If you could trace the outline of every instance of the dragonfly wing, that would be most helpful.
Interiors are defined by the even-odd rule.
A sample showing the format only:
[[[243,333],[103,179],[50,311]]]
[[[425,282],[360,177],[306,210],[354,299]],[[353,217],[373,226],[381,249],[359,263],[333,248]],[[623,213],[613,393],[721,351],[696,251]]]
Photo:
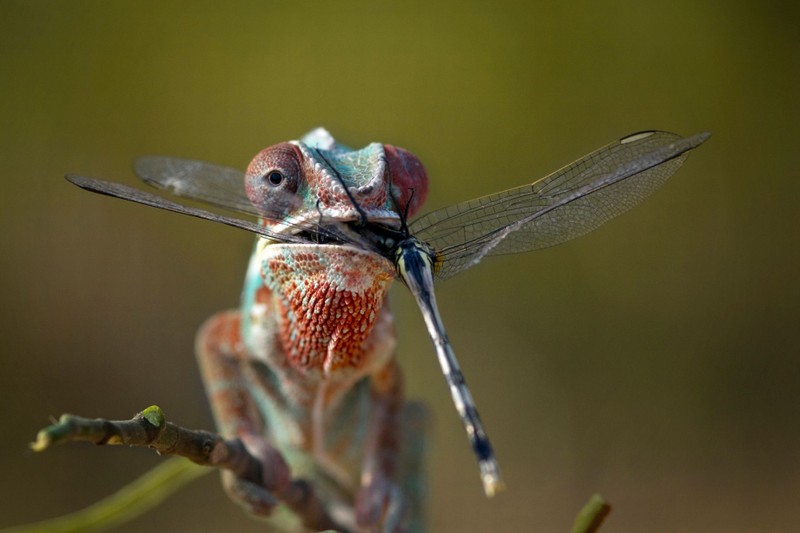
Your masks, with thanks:
[[[590,232],[605,222],[633,207],[657,189],[680,167],[688,151],[698,146],[710,136],[706,133],[684,138],[672,133],[657,131],[649,131],[629,135],[594,152],[534,183],[473,200],[435,211],[415,221],[409,227],[412,234],[431,245],[439,254],[438,278],[449,278],[477,263],[485,256],[524,252],[556,245]]]
[[[244,214],[261,219],[260,213],[250,202],[244,188],[244,174],[238,170],[201,161],[161,156],[145,156],[137,159],[134,164],[136,173],[145,183],[178,196],[202,202],[219,208]],[[70,175],[66,178],[74,184],[89,191],[111,196],[162,209],[213,221],[242,229],[282,242],[301,244],[328,242],[344,243],[353,240],[353,232],[339,221],[305,216],[286,216],[280,221],[285,230],[274,231],[270,226],[232,216],[221,215],[193,207],[184,206],[152,194],[116,183],[80,176]],[[353,241],[353,245],[364,245]]]
[[[241,229],[279,241],[286,242],[306,243],[306,240],[293,235],[279,234],[272,232],[260,225],[236,218],[221,215],[200,209],[185,206],[175,203],[156,195],[117,183],[76,175],[67,175],[66,179],[81,188],[93,192],[118,198],[153,207],[220,223]]]
[[[358,239],[357,235],[345,224],[335,220],[328,220],[323,224],[318,220],[310,220],[306,218],[295,220],[291,217],[286,217],[284,221],[289,231],[275,231],[264,225],[232,216],[226,216],[201,209],[182,205],[148,192],[126,186],[122,184],[78,175],[67,175],[65,179],[84,190],[118,198],[160,209],[208,220],[245,230],[279,242],[299,244],[308,244],[324,242],[348,243],[354,246],[366,247],[367,245]],[[201,199],[196,196],[186,194],[189,198]]]
[[[159,156],[145,156],[137,159],[134,164],[135,173],[149,185],[168,191],[174,195],[199,201],[218,207],[255,216],[259,214],[248,198],[244,186],[244,173],[239,170],[196,160]]]

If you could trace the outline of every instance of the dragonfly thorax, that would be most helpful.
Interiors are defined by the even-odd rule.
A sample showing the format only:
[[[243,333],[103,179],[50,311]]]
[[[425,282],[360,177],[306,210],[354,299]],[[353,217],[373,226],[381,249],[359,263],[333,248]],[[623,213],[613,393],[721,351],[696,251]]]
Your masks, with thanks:
[[[393,252],[393,259],[396,271],[401,280],[407,285],[423,275],[429,277],[432,285],[433,276],[437,269],[437,256],[435,250],[428,244],[412,236],[409,236],[398,243]],[[424,289],[429,290],[429,286]]]

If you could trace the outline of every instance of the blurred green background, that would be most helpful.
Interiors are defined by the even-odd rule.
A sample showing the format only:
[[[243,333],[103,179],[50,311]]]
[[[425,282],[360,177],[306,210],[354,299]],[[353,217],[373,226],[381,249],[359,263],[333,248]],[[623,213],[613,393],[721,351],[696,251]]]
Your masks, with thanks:
[[[510,490],[490,502],[483,496],[475,465],[414,303],[399,285],[392,295],[410,396],[430,403],[436,420],[429,459],[431,531],[565,531],[591,492],[600,491],[614,506],[607,531],[769,531],[797,529],[796,502],[800,489],[799,177],[800,13],[794,2],[462,2],[348,2],[12,2],[0,1],[0,180],[0,284],[2,337],[0,475],[0,527],[56,516],[91,504],[159,462],[149,451],[71,445],[33,456],[25,447],[49,416],[67,412],[122,419],[155,402],[176,422],[199,429],[213,427],[192,353],[193,334],[206,316],[237,304],[252,237],[241,231],[92,195],[66,184],[61,175],[74,172],[136,184],[130,164],[137,155],[154,153],[203,159],[242,168],[257,150],[323,125],[351,146],[378,140],[409,148],[426,164],[431,180],[428,210],[529,182],[629,132],[657,127],[687,135],[709,129],[714,135],[653,199],[586,238],[535,254],[490,260],[439,287],[440,308],[501,462]],[[261,531],[264,527],[239,511],[222,492],[216,476],[207,476],[121,531]]]

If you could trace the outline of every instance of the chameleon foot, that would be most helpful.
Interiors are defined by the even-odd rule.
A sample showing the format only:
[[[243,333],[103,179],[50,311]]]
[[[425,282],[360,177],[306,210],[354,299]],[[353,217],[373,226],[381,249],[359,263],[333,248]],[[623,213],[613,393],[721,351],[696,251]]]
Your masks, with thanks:
[[[254,514],[260,516],[268,516],[280,501],[276,494],[281,494],[286,490],[291,481],[289,468],[281,453],[260,436],[243,435],[239,438],[252,456],[258,458],[261,464],[260,479],[247,479],[239,476],[233,471],[222,471],[223,486],[230,497],[238,504]]]
[[[408,507],[400,489],[395,483],[382,476],[377,476],[367,485],[362,487],[357,494],[355,507],[356,513],[356,518],[358,525],[368,531],[379,531],[383,533],[406,533],[407,515]]]

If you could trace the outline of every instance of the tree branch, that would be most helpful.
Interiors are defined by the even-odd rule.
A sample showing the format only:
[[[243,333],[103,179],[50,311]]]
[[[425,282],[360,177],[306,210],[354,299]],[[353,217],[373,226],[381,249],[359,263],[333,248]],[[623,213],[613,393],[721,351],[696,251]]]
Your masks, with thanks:
[[[35,452],[43,451],[55,444],[76,441],[86,441],[101,445],[124,445],[151,448],[161,455],[174,455],[184,457],[197,464],[230,470],[239,477],[263,487],[262,463],[259,459],[251,455],[240,439],[226,439],[213,432],[187,429],[167,421],[163,412],[158,406],[150,406],[131,419],[112,421],[105,419],[92,419],[66,414],[61,416],[58,422],[41,430],[31,447]],[[318,530],[330,529],[343,530],[328,514],[310,484],[302,479],[294,479],[287,488],[274,495],[300,518],[305,527]]]

